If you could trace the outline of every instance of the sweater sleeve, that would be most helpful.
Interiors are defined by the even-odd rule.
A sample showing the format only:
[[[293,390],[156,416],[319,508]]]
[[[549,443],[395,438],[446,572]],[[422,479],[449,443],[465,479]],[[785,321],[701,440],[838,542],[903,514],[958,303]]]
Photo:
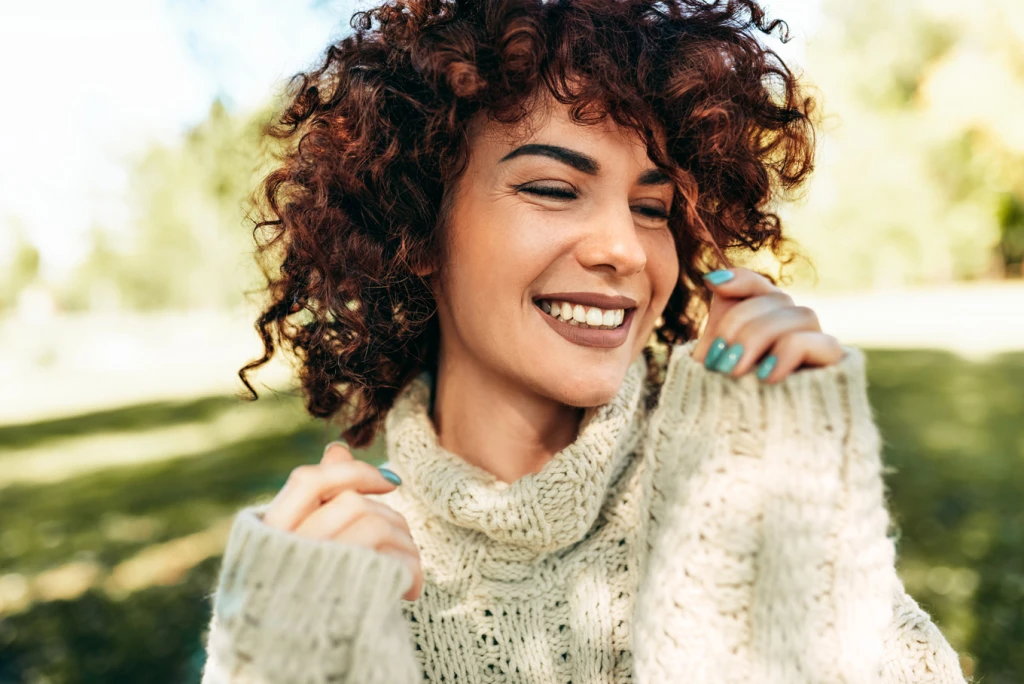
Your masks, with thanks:
[[[369,548],[338,542],[307,539],[266,525],[261,519],[269,504],[244,508],[236,516],[225,550],[217,586],[213,596],[213,610],[206,641],[207,658],[202,677],[203,684],[282,684],[286,682],[405,684],[421,681],[422,676],[401,610],[400,598],[412,583],[411,572],[401,561]]]
[[[652,415],[645,455],[654,465],[650,549],[636,605],[633,652],[638,683],[671,682],[673,673],[688,672],[690,682],[845,683],[963,682],[954,651],[926,614],[905,593],[895,571],[895,547],[887,532],[890,520],[884,497],[880,436],[867,398],[864,353],[844,344],[844,358],[831,366],[798,370],[772,386],[762,383],[750,373],[736,379],[707,369],[690,356],[696,339],[673,348],[657,408]]]

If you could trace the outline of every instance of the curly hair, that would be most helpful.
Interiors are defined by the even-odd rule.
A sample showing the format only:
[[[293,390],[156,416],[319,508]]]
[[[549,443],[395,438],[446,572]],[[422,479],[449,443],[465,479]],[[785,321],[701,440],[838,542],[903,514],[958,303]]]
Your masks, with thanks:
[[[730,265],[729,253],[752,253],[767,248],[784,264],[792,262],[778,216],[769,209],[781,192],[795,190],[812,171],[814,154],[814,103],[779,56],[759,40],[756,31],[788,41],[788,26],[779,19],[769,22],[755,0],[392,0],[351,17],[352,33],[329,47],[314,70],[294,75],[286,87],[283,107],[263,131],[280,146],[273,167],[250,198],[260,207],[253,232],[269,298],[256,323],[265,352],[238,372],[253,399],[257,396],[246,375],[269,361],[280,345],[295,357],[307,410],[312,416],[341,419],[344,437],[356,448],[371,444],[396,395],[418,372],[435,364],[439,333],[434,299],[425,277],[416,276],[423,266],[443,263],[442,231],[452,188],[467,166],[468,121],[479,112],[501,123],[520,123],[530,112],[531,97],[544,89],[569,109],[573,121],[586,125],[608,116],[646,141],[649,158],[676,184],[670,223],[680,263],[680,278],[654,335],[664,345],[689,339],[697,333],[694,302],[707,309],[711,295],[700,276],[711,264]]]

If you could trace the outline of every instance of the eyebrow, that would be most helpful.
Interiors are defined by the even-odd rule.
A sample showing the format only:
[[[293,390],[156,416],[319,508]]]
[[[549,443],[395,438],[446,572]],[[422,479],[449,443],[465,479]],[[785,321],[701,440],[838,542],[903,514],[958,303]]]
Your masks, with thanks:
[[[601,167],[597,160],[583,153],[565,147],[553,145],[531,143],[520,146],[507,154],[498,162],[501,163],[525,155],[532,155],[545,156],[561,162],[589,175],[597,175]],[[668,184],[673,181],[659,168],[645,170],[638,178],[638,184],[644,186]]]

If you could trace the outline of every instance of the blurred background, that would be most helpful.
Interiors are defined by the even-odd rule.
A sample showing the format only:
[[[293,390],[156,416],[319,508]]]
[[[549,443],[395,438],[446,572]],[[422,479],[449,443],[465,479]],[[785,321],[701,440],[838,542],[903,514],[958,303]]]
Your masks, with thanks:
[[[255,377],[262,397],[252,404],[238,400],[237,369],[262,350],[252,327],[257,277],[243,201],[264,168],[258,132],[287,76],[312,64],[330,41],[346,33],[354,3],[298,0],[55,0],[0,5],[0,385],[0,683],[197,682],[204,658],[202,641],[221,552],[236,509],[274,494],[294,466],[315,461],[334,431],[304,414],[285,363],[274,363]],[[892,511],[900,529],[898,570],[903,581],[961,655],[963,671],[988,684],[1024,682],[1024,78],[1024,8],[1018,0],[859,0],[791,0],[762,3],[790,25],[791,42],[768,41],[813,88],[826,115],[817,170],[805,194],[778,209],[806,256],[787,291],[818,312],[824,330],[867,352],[871,399],[883,437]],[[377,463],[379,446],[360,455]]]

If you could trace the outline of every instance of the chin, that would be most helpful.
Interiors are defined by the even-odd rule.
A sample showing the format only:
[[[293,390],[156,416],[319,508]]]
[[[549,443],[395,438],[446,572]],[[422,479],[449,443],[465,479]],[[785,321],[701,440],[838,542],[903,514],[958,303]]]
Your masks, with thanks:
[[[625,366],[621,368],[610,368],[598,373],[560,378],[555,386],[549,386],[549,395],[568,405],[584,408],[602,405],[608,403],[620,389],[629,366]]]

